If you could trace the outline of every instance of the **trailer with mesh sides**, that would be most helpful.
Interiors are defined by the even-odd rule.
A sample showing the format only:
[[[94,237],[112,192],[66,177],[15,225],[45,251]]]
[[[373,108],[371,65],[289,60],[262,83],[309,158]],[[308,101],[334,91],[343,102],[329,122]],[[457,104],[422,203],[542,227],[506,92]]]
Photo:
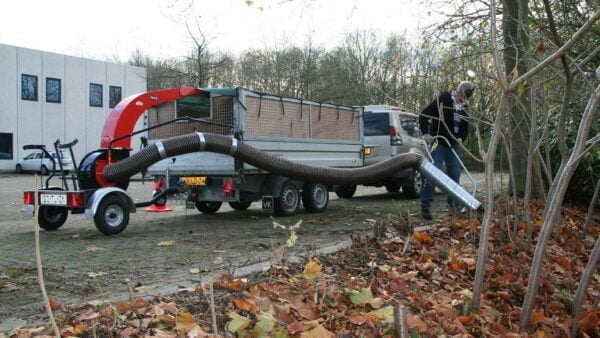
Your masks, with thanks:
[[[245,143],[270,154],[303,164],[342,168],[362,167],[364,160],[362,149],[362,108],[266,94],[239,88],[219,88],[215,89],[203,89],[201,94],[151,107],[146,113],[149,143],[168,138],[196,132],[218,134],[232,137],[238,143]],[[168,190],[167,196],[184,196],[188,207],[195,208],[204,213],[216,213],[225,201],[235,210],[245,210],[255,201],[262,201],[262,208],[280,215],[294,215],[302,203],[309,212],[321,212],[327,208],[329,192],[334,187],[317,182],[304,182],[266,172],[227,155],[207,152],[198,152],[167,158],[148,167],[147,173],[155,178],[155,195]],[[165,204],[167,199],[160,199],[157,204]]]

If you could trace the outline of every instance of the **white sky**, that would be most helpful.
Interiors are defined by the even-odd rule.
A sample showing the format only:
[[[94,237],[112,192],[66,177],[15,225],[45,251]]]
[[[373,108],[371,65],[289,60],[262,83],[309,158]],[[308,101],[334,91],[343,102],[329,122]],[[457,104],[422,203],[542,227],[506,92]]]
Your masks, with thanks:
[[[252,47],[268,47],[286,42],[303,44],[310,33],[316,45],[326,47],[335,44],[342,39],[345,33],[358,29],[370,29],[385,35],[390,32],[406,33],[417,39],[420,28],[429,23],[428,9],[420,6],[417,0],[195,0],[192,9],[184,10],[191,0],[20,0],[4,1],[0,13],[0,43],[71,55],[102,59],[117,56],[125,62],[133,50],[139,48],[154,57],[174,57],[184,55],[190,44],[185,25],[185,17],[195,27],[194,13],[214,50],[238,51]],[[254,2],[249,7],[248,1]]]

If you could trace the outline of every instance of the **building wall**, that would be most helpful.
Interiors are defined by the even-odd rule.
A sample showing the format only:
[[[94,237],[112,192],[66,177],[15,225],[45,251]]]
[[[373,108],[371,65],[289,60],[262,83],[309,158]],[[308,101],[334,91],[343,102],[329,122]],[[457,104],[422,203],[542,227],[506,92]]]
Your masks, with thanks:
[[[24,151],[23,146],[27,144],[45,144],[48,149],[53,149],[52,143],[59,138],[64,144],[76,138],[80,141],[74,148],[76,159],[80,160],[82,156],[100,146],[100,136],[104,123],[110,112],[109,86],[121,87],[121,99],[136,93],[146,92],[146,72],[145,68],[110,63],[0,44],[0,142],[4,142],[6,133],[12,134],[12,159],[5,159],[6,155],[0,157],[0,171],[14,170],[17,161],[27,155],[30,151]],[[21,74],[37,76],[37,100],[23,100],[21,96]],[[60,103],[46,102],[46,78],[60,79]],[[90,83],[102,84],[102,107],[90,106]],[[133,149],[139,149],[139,137],[135,137],[132,143]],[[142,128],[144,119],[140,118],[136,128]],[[0,144],[0,153],[7,146]]]

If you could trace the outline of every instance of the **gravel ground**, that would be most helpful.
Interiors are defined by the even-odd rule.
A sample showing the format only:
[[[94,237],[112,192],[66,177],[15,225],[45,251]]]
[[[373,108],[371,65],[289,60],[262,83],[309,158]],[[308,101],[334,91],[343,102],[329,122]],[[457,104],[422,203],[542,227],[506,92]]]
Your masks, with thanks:
[[[127,287],[123,280],[129,279],[134,286],[138,285],[147,294],[167,293],[224,272],[240,273],[246,267],[275,258],[275,248],[285,243],[289,233],[280,229],[274,229],[269,215],[262,212],[260,202],[255,202],[247,211],[235,211],[225,204],[215,215],[207,215],[188,209],[179,201],[170,201],[169,205],[174,211],[163,213],[151,213],[140,210],[131,216],[128,228],[121,234],[109,237],[98,232],[92,222],[81,215],[70,215],[64,227],[54,232],[41,231],[41,248],[47,289],[50,296],[58,299],[62,304],[103,299],[115,299],[127,296]],[[35,266],[33,220],[25,215],[21,199],[23,190],[35,187],[33,175],[2,175],[0,195],[0,283],[5,287],[0,287],[0,331],[35,320],[43,313]],[[296,216],[278,219],[281,224],[293,224],[303,219],[296,245],[286,254],[307,255],[319,248],[347,242],[350,235],[368,230],[372,227],[367,219],[386,220],[388,213],[404,209],[414,214],[415,226],[421,225],[418,200],[406,200],[399,194],[387,193],[384,188],[361,188],[353,199],[340,200],[331,192],[329,208],[322,214],[311,214],[302,209]],[[152,183],[132,182],[129,191],[136,200],[148,199],[152,190]],[[446,215],[445,196],[437,195],[432,212],[440,216]],[[157,246],[160,241],[175,241],[175,245],[164,247]],[[474,178],[482,185],[483,175],[477,173]],[[190,269],[199,269],[201,273],[190,273]],[[465,187],[470,190],[470,185],[464,180]]]

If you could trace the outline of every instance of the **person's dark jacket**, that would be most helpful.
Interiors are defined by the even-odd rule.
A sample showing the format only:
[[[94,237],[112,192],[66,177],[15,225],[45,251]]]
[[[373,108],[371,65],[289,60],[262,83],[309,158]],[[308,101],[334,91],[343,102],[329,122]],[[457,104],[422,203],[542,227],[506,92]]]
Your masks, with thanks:
[[[434,100],[421,111],[419,118],[419,123],[422,134],[429,134],[436,137],[438,135],[446,137],[450,143],[455,144],[456,142],[453,138],[460,139],[464,142],[468,135],[468,124],[465,118],[469,115],[463,110],[456,111],[463,116],[460,122],[458,133],[454,133],[454,113],[455,113],[451,92],[443,92],[438,98]],[[440,121],[440,113],[443,113],[443,118],[446,125]],[[439,110],[439,105],[442,105],[442,111]],[[450,137],[450,132],[454,137]]]

